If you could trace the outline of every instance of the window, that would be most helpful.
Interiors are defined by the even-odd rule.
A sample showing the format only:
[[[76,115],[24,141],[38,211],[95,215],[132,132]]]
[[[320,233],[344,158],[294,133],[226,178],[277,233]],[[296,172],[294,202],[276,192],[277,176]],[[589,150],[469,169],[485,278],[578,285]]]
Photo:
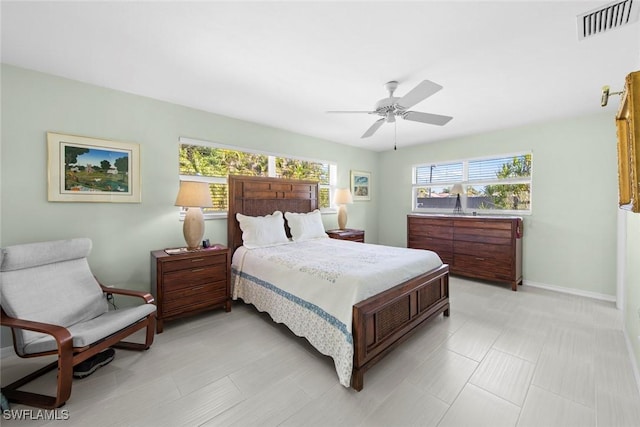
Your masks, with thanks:
[[[525,153],[498,157],[466,160],[437,164],[418,165],[413,168],[413,179],[412,194],[414,211],[439,212],[454,211],[458,194],[454,190],[454,185],[462,184],[461,204],[463,210],[483,212],[526,213],[531,212],[531,175],[532,153]]]
[[[232,147],[184,138],[180,138],[179,149],[179,174],[181,180],[194,180],[206,182],[210,185],[213,207],[204,209],[205,215],[225,214],[228,209],[228,196],[227,175],[267,176],[297,179],[317,180],[319,184],[319,205],[321,209],[327,209],[331,207],[331,196],[337,174],[337,165],[327,162],[289,157],[236,149]]]

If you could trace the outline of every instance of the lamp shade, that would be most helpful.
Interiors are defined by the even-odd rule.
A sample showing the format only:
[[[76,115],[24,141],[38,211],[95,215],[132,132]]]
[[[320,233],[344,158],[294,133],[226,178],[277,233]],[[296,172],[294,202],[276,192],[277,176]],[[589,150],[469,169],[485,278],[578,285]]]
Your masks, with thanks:
[[[343,188],[341,189],[337,189],[334,196],[334,203],[339,205],[346,204],[352,204],[353,202],[353,198],[351,193],[349,189],[347,188]]]
[[[462,185],[458,183],[459,184],[454,184],[451,190],[450,189],[450,194],[456,195],[463,194],[464,191]]]
[[[175,205],[185,207],[213,207],[209,186],[209,184],[204,182],[188,181],[180,181],[180,186]]]

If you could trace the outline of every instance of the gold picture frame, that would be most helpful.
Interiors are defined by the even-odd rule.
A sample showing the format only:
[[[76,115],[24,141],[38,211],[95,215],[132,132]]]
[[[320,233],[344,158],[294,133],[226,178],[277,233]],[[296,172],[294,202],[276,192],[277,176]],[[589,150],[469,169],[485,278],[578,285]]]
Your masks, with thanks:
[[[640,70],[627,75],[620,107],[616,116],[617,138],[619,190],[619,206],[624,209],[640,213],[640,156],[638,152],[640,148]]]
[[[47,131],[48,161],[48,200],[54,202],[97,202],[120,203],[141,203],[140,178],[140,149],[139,144],[57,133]]]

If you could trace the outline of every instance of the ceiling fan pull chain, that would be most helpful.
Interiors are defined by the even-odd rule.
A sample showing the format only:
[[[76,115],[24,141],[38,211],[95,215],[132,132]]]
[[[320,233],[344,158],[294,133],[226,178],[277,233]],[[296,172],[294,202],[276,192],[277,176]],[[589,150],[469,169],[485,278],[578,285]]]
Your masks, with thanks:
[[[394,151],[398,150],[397,149],[397,122],[398,121],[394,122]]]

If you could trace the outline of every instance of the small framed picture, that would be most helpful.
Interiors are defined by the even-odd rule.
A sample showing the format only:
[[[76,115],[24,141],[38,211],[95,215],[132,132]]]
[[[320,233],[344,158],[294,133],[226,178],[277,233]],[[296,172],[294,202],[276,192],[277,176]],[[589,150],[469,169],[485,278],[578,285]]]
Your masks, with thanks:
[[[48,200],[59,202],[99,202],[122,203],[141,203],[140,186],[140,150],[137,144],[47,132],[48,152]]]
[[[357,171],[351,170],[351,190],[352,196],[354,200],[361,200],[366,201],[371,200],[371,173],[363,171]]]

